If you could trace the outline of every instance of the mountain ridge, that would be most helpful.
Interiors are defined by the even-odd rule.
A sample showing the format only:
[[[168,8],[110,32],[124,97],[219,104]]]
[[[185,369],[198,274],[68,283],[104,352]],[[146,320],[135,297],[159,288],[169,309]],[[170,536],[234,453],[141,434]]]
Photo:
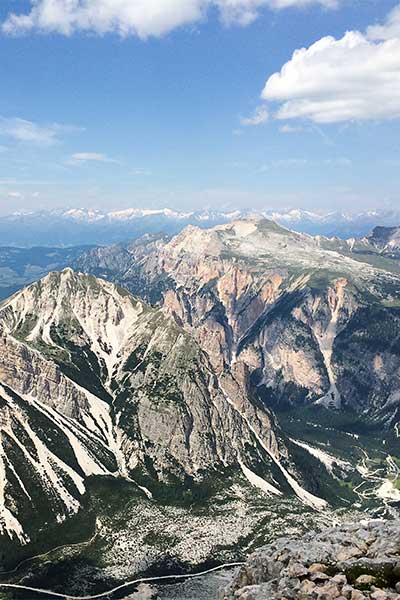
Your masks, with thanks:
[[[207,357],[189,335],[159,309],[149,307],[124,290],[90,275],[78,274],[69,269],[51,274],[0,304],[1,355],[0,394],[4,406],[1,427],[1,486],[4,502],[0,523],[3,533],[27,543],[34,532],[25,520],[15,522],[10,506],[19,506],[17,513],[25,514],[27,501],[34,505],[40,500],[47,519],[60,523],[79,511],[88,476],[118,476],[133,481],[150,499],[160,486],[173,484],[183,486],[184,480],[201,481],[207,471],[223,470],[236,465],[245,477],[269,495],[281,495],[289,490],[307,504],[322,509],[326,502],[304,489],[289,471],[284,444],[275,435],[269,411],[250,402],[241,385],[229,373],[216,375]]]
[[[190,226],[173,238],[145,244],[138,255],[140,240],[131,247],[122,250],[131,254],[131,267],[113,272],[112,278],[145,298],[160,304],[177,322],[195,335],[200,345],[209,353],[215,369],[236,368],[238,353],[251,371],[267,370],[270,383],[273,387],[279,383],[271,379],[271,350],[261,350],[263,332],[268,330],[277,345],[274,351],[285,378],[296,381],[300,388],[306,385],[316,401],[333,395],[333,404],[341,404],[334,379],[344,375],[342,358],[333,368],[330,364],[347,325],[365,310],[373,310],[396,323],[398,318],[390,308],[400,291],[400,281],[395,262],[388,259],[392,270],[375,263],[364,245],[359,253],[349,244],[342,245],[327,239],[294,232],[267,220],[253,218],[221,225],[205,230]],[[96,257],[107,254],[108,249],[100,249],[81,256],[75,264],[80,269],[101,273]],[[307,341],[306,347],[297,349],[293,339],[282,347],[289,330],[297,330],[296,339]],[[309,381],[299,362],[300,356],[313,374]],[[297,376],[288,362],[290,351],[297,365]],[[287,333],[276,327],[287,322]],[[282,317],[283,310],[283,319],[271,320],[273,314]],[[124,259],[129,265],[129,257],[124,253]]]
[[[38,211],[20,211],[7,215],[0,216],[0,232],[3,245],[28,247],[38,245],[65,247],[80,244],[83,238],[90,245],[120,243],[146,234],[163,232],[170,235],[178,234],[186,225],[191,224],[205,228],[258,214],[287,227],[306,233],[344,239],[355,237],[361,238],[369,234],[374,226],[396,226],[400,221],[399,211],[385,209],[360,212],[355,211],[341,212],[312,211],[300,209],[275,210],[271,209],[248,209],[222,210],[208,209],[183,211],[166,208],[157,209],[139,208],[131,208],[113,211],[104,211],[97,209],[70,208]]]

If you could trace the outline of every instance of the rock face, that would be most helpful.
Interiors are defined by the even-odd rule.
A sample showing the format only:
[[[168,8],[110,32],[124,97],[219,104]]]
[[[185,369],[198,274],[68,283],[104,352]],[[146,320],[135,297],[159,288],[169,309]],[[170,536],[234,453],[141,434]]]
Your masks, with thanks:
[[[235,379],[249,385],[262,402],[272,407],[315,403],[337,408],[348,408],[384,421],[393,427],[400,419],[400,353],[397,341],[400,334],[400,315],[397,304],[400,287],[400,276],[389,270],[371,265],[371,252],[358,253],[352,244],[295,233],[264,219],[247,219],[205,230],[190,226],[174,238],[138,241],[130,248],[121,249],[125,262],[131,254],[131,267],[114,270],[111,277],[152,303],[156,303],[181,326],[194,335],[217,373],[229,371]],[[107,257],[108,249],[100,249],[81,257],[77,265],[82,270],[96,273]]]
[[[234,467],[271,497],[293,492],[312,507],[322,508],[327,504],[303,488],[298,481],[294,463],[290,461],[284,443],[278,440],[268,409],[251,401],[243,376],[235,379],[229,371],[217,372],[208,356],[191,336],[161,309],[153,308],[111,283],[67,269],[59,273],[52,273],[0,305],[0,537],[26,542],[45,526],[62,522],[79,510],[87,478],[93,476],[121,477],[134,481],[147,495],[156,494],[165,486],[182,491],[194,488],[206,478]]]
[[[376,248],[383,254],[392,258],[400,258],[400,227],[375,227],[372,233],[366,238],[370,244]]]
[[[300,600],[310,598],[317,600],[345,599],[354,600],[372,599],[377,600],[394,600],[400,598],[400,521],[372,521],[345,525],[329,529],[317,534],[313,531],[300,539],[282,538],[251,555],[222,596],[222,600]]]

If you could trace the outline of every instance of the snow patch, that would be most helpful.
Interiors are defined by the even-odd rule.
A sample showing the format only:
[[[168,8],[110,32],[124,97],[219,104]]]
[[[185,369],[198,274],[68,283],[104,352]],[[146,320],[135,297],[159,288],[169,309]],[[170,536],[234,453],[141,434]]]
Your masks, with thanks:
[[[30,540],[25,534],[21,524],[16,517],[6,505],[6,497],[5,490],[7,482],[5,463],[5,459],[6,459],[0,436],[0,532],[2,535],[7,534],[10,539],[17,538],[21,544],[25,544]]]
[[[310,454],[319,460],[326,468],[331,474],[333,471],[333,467],[336,465],[344,469],[351,467],[351,465],[347,462],[339,459],[323,451],[318,448],[313,447],[303,442],[290,438],[291,442],[304,449]]]
[[[276,488],[245,466],[243,462],[239,459],[239,463],[243,473],[250,483],[254,486],[260,489],[268,495],[282,495],[282,492]]]
[[[305,504],[317,510],[321,510],[327,507],[328,503],[324,500],[303,489],[297,481],[291,476],[268,446],[265,443],[255,429],[246,416],[242,414],[230,398],[221,385],[219,386],[226,400],[239,414],[244,420],[261,446],[267,453],[278,467],[294,492]]]

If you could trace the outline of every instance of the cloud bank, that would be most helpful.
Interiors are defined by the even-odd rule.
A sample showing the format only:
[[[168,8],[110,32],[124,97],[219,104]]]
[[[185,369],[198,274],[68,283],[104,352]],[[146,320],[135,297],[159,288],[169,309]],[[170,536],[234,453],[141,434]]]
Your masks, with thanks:
[[[39,31],[45,33],[57,33],[68,36],[78,31],[93,32],[97,34],[116,33],[122,36],[134,35],[144,39],[150,36],[161,36],[179,27],[199,22],[206,18],[209,10],[213,8],[217,10],[224,24],[238,24],[244,26],[254,21],[260,15],[260,10],[267,8],[276,10],[294,7],[299,8],[314,5],[335,9],[340,0],[30,0],[31,7],[30,11],[21,13],[10,13],[2,26],[4,33],[15,34],[31,31]]]

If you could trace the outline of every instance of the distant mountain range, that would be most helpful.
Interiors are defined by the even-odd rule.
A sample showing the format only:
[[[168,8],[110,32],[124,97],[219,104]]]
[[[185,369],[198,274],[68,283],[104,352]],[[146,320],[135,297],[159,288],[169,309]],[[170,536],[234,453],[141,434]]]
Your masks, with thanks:
[[[20,248],[12,246],[0,247],[0,301],[23,287],[41,278],[51,271],[59,271],[68,266],[88,268],[93,274],[127,285],[135,292],[141,293],[145,283],[140,266],[143,259],[150,253],[154,256],[172,236],[161,233],[146,233],[145,235],[124,243],[101,246],[46,247]],[[342,239],[338,237],[332,238],[316,236],[320,244],[326,248],[351,257],[356,260],[367,261],[386,270],[400,272],[400,264],[389,259],[400,258],[400,227],[379,227],[374,228],[369,235],[361,238]],[[158,288],[152,287],[147,300],[152,303],[157,302],[163,290],[161,281]],[[132,255],[136,262],[132,264]]]
[[[84,243],[98,245],[118,243],[140,237],[145,234],[163,232],[169,235],[175,235],[188,225],[195,225],[203,228],[207,228],[256,214],[272,220],[286,227],[301,232],[329,237],[337,236],[341,238],[362,237],[366,235],[376,226],[394,227],[400,224],[400,210],[376,210],[361,212],[337,212],[321,213],[298,209],[257,211],[250,209],[230,211],[207,210],[199,211],[179,211],[168,209],[149,209],[131,208],[119,211],[103,212],[98,210],[80,209],[57,210],[32,212],[23,211],[0,217],[0,237],[3,245],[26,247],[39,246],[72,246]]]

